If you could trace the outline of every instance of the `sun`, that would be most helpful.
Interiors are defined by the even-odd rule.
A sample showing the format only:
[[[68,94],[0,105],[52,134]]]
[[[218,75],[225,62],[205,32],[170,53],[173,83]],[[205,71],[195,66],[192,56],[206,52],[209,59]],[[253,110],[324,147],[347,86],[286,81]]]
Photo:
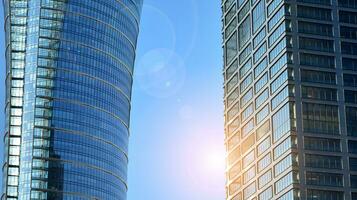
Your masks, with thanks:
[[[225,154],[218,149],[211,149],[207,151],[204,156],[204,165],[203,167],[208,171],[216,172],[219,171],[223,172],[225,168]]]

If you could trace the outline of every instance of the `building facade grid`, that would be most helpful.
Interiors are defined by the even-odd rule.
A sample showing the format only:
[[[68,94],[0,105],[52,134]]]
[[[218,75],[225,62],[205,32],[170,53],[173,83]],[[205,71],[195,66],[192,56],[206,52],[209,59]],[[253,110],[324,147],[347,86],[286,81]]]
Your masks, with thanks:
[[[357,93],[355,87],[357,59],[357,3],[353,0],[224,0],[222,4],[222,31],[224,55],[225,129],[227,156],[226,185],[227,199],[232,200],[306,199],[310,200],[327,199],[347,200],[357,199],[356,180],[356,144],[355,132]]]

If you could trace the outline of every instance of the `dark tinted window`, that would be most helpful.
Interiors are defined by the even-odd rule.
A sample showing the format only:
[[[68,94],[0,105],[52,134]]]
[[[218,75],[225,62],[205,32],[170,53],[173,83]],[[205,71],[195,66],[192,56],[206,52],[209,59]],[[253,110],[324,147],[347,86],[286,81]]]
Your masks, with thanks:
[[[327,21],[331,21],[332,19],[331,10],[329,9],[318,8],[314,7],[302,6],[298,6],[298,14],[297,12],[298,17],[314,19],[322,20]]]

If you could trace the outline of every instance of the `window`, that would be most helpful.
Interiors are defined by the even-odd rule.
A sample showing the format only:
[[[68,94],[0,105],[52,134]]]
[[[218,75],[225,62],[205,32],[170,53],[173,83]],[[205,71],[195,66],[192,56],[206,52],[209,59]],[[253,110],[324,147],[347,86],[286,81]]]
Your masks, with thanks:
[[[254,121],[252,118],[250,121],[245,124],[242,128],[242,138],[243,138],[249,134],[254,128]]]
[[[267,116],[268,118],[269,112],[269,105],[266,105],[264,108],[259,111],[256,115],[256,124],[258,124],[263,121]]]
[[[351,194],[352,200],[357,200],[357,193],[352,192]]]
[[[243,162],[243,169],[244,169],[249,165],[254,162],[255,158],[255,153],[253,149],[251,152],[246,155],[243,159],[242,164]]]
[[[238,145],[240,141],[240,135],[241,134],[237,133],[235,135],[228,140],[227,145],[229,151],[230,151]]]
[[[268,74],[266,73],[256,82],[255,87],[255,93],[258,93],[263,87],[267,85],[268,79]]]
[[[282,142],[276,147],[274,149],[274,160],[276,160],[286,152],[290,149],[292,148],[296,148],[297,144],[297,139],[294,137],[290,136]]]
[[[228,107],[232,105],[237,99],[239,96],[238,88],[236,88],[232,93],[228,95],[227,100],[227,105]]]
[[[339,14],[339,18],[340,22],[353,24],[357,24],[357,12],[354,12],[342,11],[340,9]]]
[[[299,17],[313,19],[321,20],[326,21],[331,21],[332,19],[331,9],[318,8],[314,7],[302,6],[298,6],[297,16]]]
[[[272,173],[270,169],[269,171],[268,171],[261,176],[259,177],[258,182],[258,188],[260,189],[262,188],[269,183],[272,179]]]
[[[287,31],[285,30],[289,30],[290,25],[290,21],[286,20],[284,21],[279,25],[269,37],[268,42],[269,40],[269,47],[273,45],[280,37],[281,36]]]
[[[247,13],[249,13],[250,9],[250,5],[249,0],[243,7],[238,14],[239,23],[240,22],[243,20]]]
[[[268,16],[270,16],[274,11],[275,10],[276,10],[279,5],[284,1],[282,0],[273,0],[268,6]]]
[[[267,89],[263,91],[255,100],[255,106],[257,110],[269,97],[269,90]]]
[[[291,130],[292,124],[291,124],[293,117],[292,118],[293,114],[291,111],[294,109],[291,109],[290,104],[291,103],[288,103],[279,110],[279,111],[274,114],[272,118],[273,134],[273,141],[276,142],[288,132]]]
[[[347,58],[342,58],[342,65],[344,70],[346,70],[357,71],[357,59]]]
[[[240,76],[240,78],[243,78],[247,73],[248,72],[249,72],[252,67],[251,59],[250,59],[240,68],[239,72]]]
[[[281,7],[269,21],[268,24],[268,28],[269,32],[274,28],[283,17],[286,13],[287,14],[289,13],[287,12],[289,8],[284,6]]]
[[[353,87],[357,87],[357,75],[348,74],[344,74],[343,76],[344,80],[344,85],[346,86]]]
[[[357,136],[357,108],[353,107],[346,107],[346,118],[347,130],[347,134],[350,136]]]
[[[308,167],[315,168],[334,169],[342,169],[342,164],[341,157],[335,156],[327,156],[319,155],[305,154],[305,166]]]
[[[338,0],[338,5],[342,7],[353,8],[357,8],[357,2],[354,0]]]
[[[323,4],[324,5],[331,5],[331,0],[298,0],[298,2],[302,2],[315,4],[319,5]]]
[[[230,7],[235,1],[236,0],[227,0],[224,4],[225,11],[227,11]]]
[[[282,102],[290,96],[294,96],[294,91],[293,91],[294,89],[292,85],[289,85],[287,86],[276,95],[272,100],[272,110],[273,110],[279,106]]]
[[[271,156],[269,152],[267,155],[262,158],[262,159],[258,161],[258,172],[260,172],[265,169],[267,169],[265,168],[271,164]]]
[[[250,43],[241,53],[239,56],[239,63],[241,64],[250,56],[252,49]]]
[[[256,36],[253,40],[253,45],[255,49],[262,41],[263,41],[266,36],[266,28],[264,27]]]
[[[262,137],[270,131],[270,120],[266,120],[268,121],[264,122],[264,124],[259,127],[256,132],[257,136],[257,140],[261,139]]]
[[[228,26],[227,28],[226,26],[225,33],[225,38],[227,39],[234,30],[236,30],[237,25],[238,21],[237,23],[237,18],[235,17],[230,23]]]
[[[298,182],[298,176],[297,172],[293,172],[293,171],[289,173],[275,183],[275,193],[278,194],[283,190],[292,184]]]
[[[259,195],[259,200],[269,200],[273,198],[273,191],[272,187],[270,187],[268,188],[261,193]]]
[[[284,37],[284,38],[279,41],[281,42],[278,42],[276,46],[269,52],[269,60],[270,62],[274,61],[281,52],[286,51],[287,46],[288,47],[291,47],[291,37]]]
[[[235,89],[235,87],[238,83],[238,75],[236,74],[227,84],[227,93],[229,93],[234,87]]]
[[[255,52],[253,58],[254,56],[254,63],[256,63],[265,53],[267,49],[266,44],[265,42],[259,49]]]
[[[240,147],[238,147],[234,149],[228,156],[228,164],[231,165],[235,163],[240,158],[241,154]]]
[[[308,70],[301,70],[301,80],[302,82],[317,83],[333,85],[337,84],[336,83],[336,78],[335,73],[331,72],[316,71]]]
[[[292,79],[292,76],[288,73],[292,71],[288,70],[286,70],[280,74],[271,84],[271,93],[275,93],[280,87],[290,79]]]
[[[241,118],[242,122],[243,122],[247,119],[252,115],[254,111],[253,104],[250,104],[246,109],[242,111]]]
[[[276,200],[300,200],[300,196],[298,190],[295,190],[293,189],[283,195],[279,198]]]
[[[19,107],[23,105],[23,102],[21,97],[11,97],[10,102],[11,100],[11,106]]]
[[[250,89],[249,91],[245,93],[241,99],[241,107],[243,107],[252,99],[253,95],[253,89]]]
[[[249,87],[253,80],[252,74],[250,74],[241,82],[240,89],[241,93],[243,92]]]
[[[254,146],[255,142],[255,135],[254,133],[250,135],[242,142],[242,148],[241,146],[242,154],[243,154],[247,152],[247,150],[251,149]]]
[[[238,0],[238,7],[240,8],[246,1],[247,0]],[[249,2],[249,1],[248,0],[248,2]]]
[[[330,200],[344,200],[344,193],[339,191],[324,190],[320,190],[308,189],[307,192],[307,200],[323,200],[321,199]]]
[[[357,171],[357,158],[349,158],[349,166],[350,170]]]
[[[248,41],[250,39],[251,33],[250,29],[251,25],[250,21],[250,17],[247,17],[238,28],[239,42],[239,49],[241,49]]]
[[[303,131],[308,132],[320,134],[325,134],[334,135],[339,134],[339,119],[338,106],[329,105],[323,104],[303,103]]]
[[[242,193],[241,192],[237,194],[233,197],[233,199],[242,200]]]
[[[259,156],[264,153],[264,152],[270,148],[271,144],[271,139],[272,138],[268,137],[267,138],[263,140],[264,141],[260,143],[257,148],[257,155]]]
[[[18,177],[14,176],[8,176],[8,180],[7,185],[16,186],[18,185],[18,180],[19,182]]]
[[[348,103],[352,103],[356,104],[357,102],[357,91],[344,90],[346,91],[344,91],[345,95],[345,102]]]
[[[229,80],[238,68],[238,61],[236,60],[227,68],[226,75],[226,80]]]
[[[246,171],[243,175],[243,181],[245,185],[247,183],[254,178],[256,174],[255,167],[256,166],[252,166],[251,168]]]
[[[229,123],[227,129],[228,129],[227,132],[227,137],[230,137],[232,134],[233,133],[236,131],[240,124],[240,121],[239,116],[236,116],[236,117],[233,121]]]
[[[327,68],[335,68],[335,59],[333,56],[319,55],[304,53],[300,53],[300,64],[303,65],[316,67]]]
[[[249,91],[244,94],[240,101],[241,102],[240,107],[241,105],[241,108],[245,106],[253,97],[253,89],[250,89]]]
[[[256,78],[265,70],[268,65],[266,56],[257,66],[254,70],[254,77]]]
[[[241,171],[241,163],[240,161],[236,163],[229,171],[229,179],[231,180],[237,176]]]
[[[11,186],[7,186],[7,196],[17,196],[18,194],[18,187]]]
[[[260,0],[259,2],[253,10],[253,15],[252,13],[253,21],[253,32],[255,33],[258,29],[258,28],[262,26],[262,25],[265,21],[265,0]]]
[[[20,160],[19,156],[9,156],[9,162],[8,160],[9,164],[10,165],[14,165],[18,166],[20,164],[19,161],[20,163],[19,158]]]
[[[227,42],[225,47],[226,49],[226,64],[230,63],[237,54],[237,33],[235,32],[230,38]]]
[[[242,186],[242,182],[240,177],[238,178],[232,182],[229,186],[229,194],[232,195],[238,191]]]
[[[355,153],[353,154],[357,153],[357,141],[349,140],[348,143],[348,152],[351,153]]]
[[[357,38],[357,28],[342,26],[340,26],[340,34],[341,38],[351,39],[356,40]]]
[[[350,176],[351,186],[353,188],[357,188],[357,176],[356,175],[352,175]]]
[[[293,154],[290,154],[284,158],[277,163],[274,167],[274,172],[276,178],[278,176],[285,171],[290,167],[294,165],[295,167],[297,164],[297,155]]]
[[[18,176],[19,174],[19,168],[15,167],[9,167],[8,170],[8,175]]]
[[[334,52],[334,44],[333,40],[318,39],[314,39],[310,38],[300,37],[299,40],[299,47],[300,49],[316,51],[330,52]]]
[[[337,101],[337,93],[336,89],[323,88],[315,87],[302,86],[302,98],[311,99],[321,100],[328,101]]]
[[[304,137],[304,148],[307,150],[321,151],[332,152],[341,152],[341,149],[340,140],[336,139],[323,138],[311,137]]]
[[[20,146],[10,146],[9,149],[9,155],[21,156],[20,155]]]
[[[23,95],[23,88],[11,88],[11,96],[14,97],[22,97]]]
[[[243,191],[244,200],[248,199],[256,192],[256,188],[255,183],[254,181],[253,183],[246,187]]]
[[[343,175],[341,174],[324,173],[314,172],[306,172],[306,183],[310,185],[328,186],[335,187],[342,187],[343,185]]]
[[[229,121],[233,119],[238,114],[239,110],[239,106],[238,102],[231,107],[233,108],[230,108],[227,114],[227,120]]]
[[[343,54],[352,55],[357,55],[357,43],[343,42],[341,42],[341,51]]]
[[[284,53],[271,67],[270,70],[270,76],[271,78],[275,76],[278,72],[288,64],[291,64],[292,62],[292,54],[289,52]]]
[[[316,35],[327,36],[331,36],[333,35],[332,26],[333,25],[308,22],[299,21],[298,24],[298,32],[301,33]]]

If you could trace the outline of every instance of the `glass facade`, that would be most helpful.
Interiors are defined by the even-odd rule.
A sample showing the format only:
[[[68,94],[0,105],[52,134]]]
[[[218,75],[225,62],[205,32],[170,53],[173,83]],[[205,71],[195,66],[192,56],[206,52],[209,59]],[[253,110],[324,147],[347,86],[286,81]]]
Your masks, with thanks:
[[[61,200],[66,199],[126,199],[127,181],[128,146],[131,92],[135,52],[139,27],[142,0],[82,0],[78,1],[66,0],[4,0],[6,43],[6,127],[4,139],[5,145],[5,153],[3,171],[3,190],[2,199],[14,200],[41,199]]]
[[[227,163],[227,200],[268,200],[272,199],[291,200],[299,199],[324,200],[344,200],[357,199],[357,49],[357,1],[352,0],[222,0],[223,48],[226,53],[230,46],[234,46],[234,53],[224,55],[225,59],[223,72],[225,92],[224,102],[225,106],[225,131],[228,157],[232,158]],[[239,185],[232,190],[232,185],[240,180]],[[234,143],[230,142],[234,137]]]

